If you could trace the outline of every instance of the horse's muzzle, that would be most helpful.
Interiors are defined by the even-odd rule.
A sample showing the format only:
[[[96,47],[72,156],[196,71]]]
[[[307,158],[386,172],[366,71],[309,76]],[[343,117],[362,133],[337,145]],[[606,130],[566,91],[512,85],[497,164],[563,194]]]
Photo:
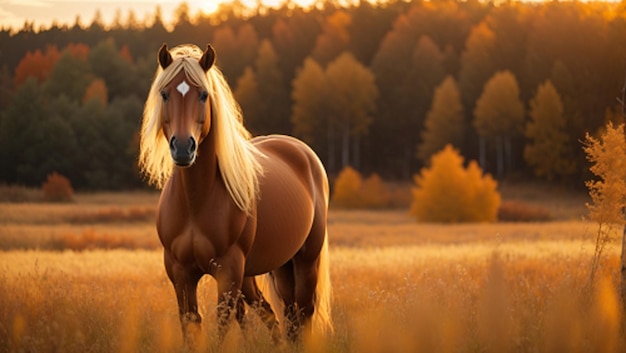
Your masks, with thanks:
[[[188,167],[195,161],[197,144],[194,138],[190,137],[187,139],[178,139],[173,135],[169,143],[171,155],[174,162],[177,166],[182,167]]]

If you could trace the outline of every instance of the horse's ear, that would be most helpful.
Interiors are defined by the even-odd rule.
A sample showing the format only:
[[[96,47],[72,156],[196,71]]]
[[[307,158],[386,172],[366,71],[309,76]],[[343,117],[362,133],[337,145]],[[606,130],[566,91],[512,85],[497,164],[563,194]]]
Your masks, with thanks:
[[[202,68],[205,72],[209,70],[214,64],[215,63],[216,55],[214,48],[209,44],[207,44],[207,47],[201,58],[199,59],[199,63]]]
[[[158,53],[158,61],[163,70],[164,69],[167,68],[172,62],[173,60],[165,42],[161,47]]]

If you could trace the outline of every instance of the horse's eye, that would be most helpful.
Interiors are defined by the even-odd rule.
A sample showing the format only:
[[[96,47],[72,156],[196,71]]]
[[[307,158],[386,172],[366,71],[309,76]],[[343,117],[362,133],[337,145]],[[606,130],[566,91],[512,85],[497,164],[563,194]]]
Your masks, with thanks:
[[[160,93],[161,96],[166,103],[169,97],[168,93],[163,90]]]
[[[199,99],[202,103],[206,103],[208,96],[208,92],[204,91],[203,90],[200,94]]]

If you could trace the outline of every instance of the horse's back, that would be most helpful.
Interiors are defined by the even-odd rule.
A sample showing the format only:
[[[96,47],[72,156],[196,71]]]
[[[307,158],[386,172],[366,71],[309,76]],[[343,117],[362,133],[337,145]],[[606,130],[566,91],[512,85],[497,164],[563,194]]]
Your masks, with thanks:
[[[304,244],[319,213],[324,212],[328,199],[328,183],[324,169],[314,152],[304,143],[294,138],[281,135],[272,135],[254,138],[252,142],[265,156],[261,158],[264,173],[260,180],[260,196],[257,208],[257,230],[254,244],[249,254],[246,269],[248,275],[262,273],[281,265],[290,259]],[[264,255],[270,250],[275,256],[271,259]]]
[[[272,163],[276,158],[287,164],[293,172],[299,176],[303,182],[310,182],[314,186],[318,186],[327,189],[328,185],[326,173],[319,159],[313,150],[303,142],[295,138],[284,135],[271,135],[267,136],[260,136],[253,139],[253,144],[268,157],[262,164],[268,164],[266,170],[271,172],[273,168]],[[309,180],[305,179],[313,178]]]

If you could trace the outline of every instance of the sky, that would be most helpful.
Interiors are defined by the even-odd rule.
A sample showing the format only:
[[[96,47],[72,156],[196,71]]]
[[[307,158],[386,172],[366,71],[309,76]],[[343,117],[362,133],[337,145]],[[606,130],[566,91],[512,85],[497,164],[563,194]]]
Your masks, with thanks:
[[[116,12],[121,11],[122,19],[126,20],[129,10],[133,10],[140,22],[148,16],[151,18],[155,11],[156,6],[160,5],[165,22],[170,22],[175,10],[183,0],[100,0],[90,1],[68,0],[0,0],[0,27],[21,28],[26,21],[33,22],[35,30],[42,26],[48,27],[55,21],[59,24],[74,24],[77,15],[80,15],[82,25],[86,25],[91,23],[98,8],[106,25],[111,23],[115,16]],[[206,13],[212,13],[223,2],[227,2],[231,0],[186,0],[193,16],[200,10]],[[269,6],[278,6],[285,0],[262,0],[263,3]],[[295,2],[308,7],[315,0],[296,0]],[[241,0],[245,4],[252,5],[256,4],[257,0]]]
[[[176,9],[182,1],[187,2],[192,16],[199,12],[210,13],[216,10],[220,3],[233,1],[231,0],[101,0],[87,1],[73,0],[0,0],[0,28],[9,27],[15,29],[22,28],[26,21],[34,23],[34,28],[38,30],[41,26],[48,27],[53,23],[73,25],[78,14],[82,25],[87,25],[91,23],[97,10],[100,11],[105,24],[111,24],[117,12],[120,12],[124,23],[130,10],[133,10],[138,21],[153,17],[157,4],[161,7],[163,18],[166,23],[170,23]],[[253,7],[259,1],[268,6],[279,6],[287,0],[241,0],[245,4]],[[310,7],[316,0],[290,0],[304,7]],[[369,0],[375,3],[385,0]],[[540,0],[521,0],[525,1],[542,1]],[[352,0],[342,0],[348,3]],[[604,0],[608,1],[620,1],[618,0]]]

